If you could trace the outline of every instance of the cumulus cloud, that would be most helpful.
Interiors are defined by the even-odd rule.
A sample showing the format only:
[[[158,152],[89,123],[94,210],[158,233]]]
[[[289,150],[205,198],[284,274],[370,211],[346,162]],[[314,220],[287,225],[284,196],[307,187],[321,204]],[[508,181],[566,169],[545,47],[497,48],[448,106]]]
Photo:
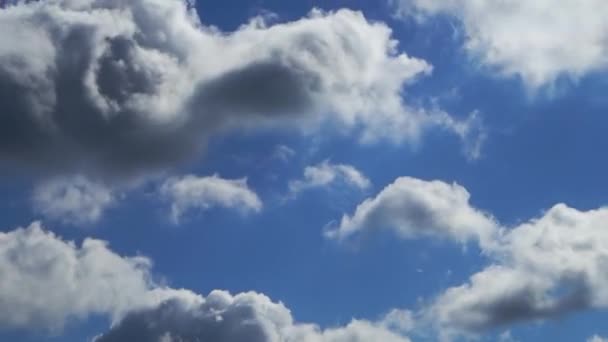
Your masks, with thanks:
[[[388,230],[405,239],[412,239],[422,237],[432,237],[445,238],[464,243],[470,240],[480,241],[482,244],[491,243],[500,228],[491,216],[471,206],[469,202],[470,195],[466,189],[457,184],[450,184],[440,181],[428,181],[407,177],[400,177],[386,187],[375,197],[367,199],[357,206],[355,212],[351,215],[344,215],[338,226],[326,233],[328,237],[338,239],[345,239],[354,235],[370,231],[383,230]]]
[[[160,193],[163,198],[171,202],[171,218],[176,225],[185,213],[193,209],[205,210],[215,207],[231,208],[245,213],[250,211],[259,212],[262,208],[263,204],[257,194],[248,187],[246,178],[230,180],[221,178],[217,175],[206,177],[200,177],[193,175],[188,175],[181,177],[174,177],[165,181],[160,190]]]
[[[318,164],[309,166],[304,169],[303,179],[290,181],[288,185],[290,197],[294,197],[301,192],[309,189],[325,187],[335,183],[342,183],[357,189],[364,190],[371,187],[371,181],[363,174],[353,166],[345,164],[337,164],[331,163],[328,159]]]
[[[287,125],[310,133],[321,122],[331,122],[338,130],[346,132],[356,128],[365,143],[387,138],[391,141],[416,140],[425,128],[432,126],[452,128],[454,124],[447,113],[408,106],[401,97],[403,87],[430,73],[432,68],[428,63],[400,52],[389,28],[383,23],[369,21],[359,12],[344,10],[329,12],[314,10],[307,17],[291,22],[269,25],[259,16],[231,33],[201,23],[190,2],[180,0],[84,1],[48,0],[44,1],[23,1],[0,9],[0,28],[4,33],[0,39],[0,105],[4,109],[0,117],[0,161],[46,171],[78,168],[90,173],[126,175],[169,167],[200,152],[210,134],[237,128],[251,128],[270,125]]]
[[[294,322],[291,312],[281,303],[274,302],[262,294],[251,292],[232,295],[224,291],[213,291],[206,298],[189,290],[178,290],[160,286],[151,280],[151,261],[144,257],[123,257],[112,251],[104,241],[87,239],[79,245],[65,240],[43,229],[38,222],[0,235],[0,329],[39,329],[58,333],[66,322],[95,315],[110,317],[113,323],[109,331],[95,338],[97,342],[158,341],[166,342],[205,341],[230,342],[278,342],[283,341],[306,342],[363,342],[372,341],[409,342],[401,333],[408,327],[408,311],[393,311],[380,321],[354,320],[346,326],[321,330],[317,325]]]
[[[468,190],[457,184],[449,184],[439,181],[426,181],[402,176],[381,191],[378,195],[361,203],[352,215],[344,215],[338,226],[326,233],[329,238],[345,239],[357,234],[387,229],[404,239],[432,237],[460,242],[477,241],[483,255],[489,259],[489,265],[472,275],[466,283],[448,288],[431,301],[420,313],[424,318],[420,321],[430,323],[447,341],[456,335],[476,334],[492,328],[527,321],[542,321],[577,311],[608,308],[608,277],[604,271],[608,264],[608,231],[604,228],[608,219],[608,208],[581,211],[559,203],[539,217],[513,227],[505,227],[489,215],[470,205]]]
[[[473,0],[394,0],[401,15],[415,15],[444,14],[456,17],[462,24],[466,32],[466,49],[485,64],[495,69],[503,75],[520,75],[527,85],[533,88],[550,84],[563,75],[576,79],[594,71],[605,70],[608,64],[608,23],[605,19],[608,14],[608,4],[601,0],[567,0],[557,3],[550,0],[477,1]]]
[[[157,341],[168,342],[212,341],[223,342],[279,342],[283,341],[304,342],[366,342],[370,341],[409,342],[409,339],[384,327],[383,321],[373,322],[362,320],[353,320],[349,325],[324,330],[313,324],[303,324],[295,323],[290,311],[282,304],[273,302],[267,297],[261,294],[251,292],[232,295],[224,291],[213,291],[201,302],[193,304],[177,300],[165,302],[155,308],[133,312],[108,332],[96,338],[95,342]]]
[[[499,243],[485,251],[495,260],[490,266],[472,276],[468,283],[449,289],[439,296],[432,310],[432,315],[442,324],[449,328],[467,331],[476,331],[524,320],[541,320],[581,310],[608,308],[608,278],[604,270],[608,262],[608,231],[604,228],[608,218],[608,209],[603,208],[589,211],[580,211],[559,203],[540,217],[511,229],[501,237]]]
[[[586,342],[604,342],[608,341],[608,339],[606,339],[598,335],[595,335],[586,340],[588,341]]]
[[[47,218],[66,223],[76,225],[91,224],[97,222],[102,216],[105,210],[115,202],[115,196],[111,190],[103,184],[91,181],[80,175],[78,176],[53,179],[36,186],[32,199],[36,210]]]
[[[149,272],[151,264],[149,259],[142,257],[121,257],[109,249],[106,242],[94,239],[85,239],[80,245],[63,240],[52,233],[45,231],[39,223],[32,223],[28,228],[21,228],[5,233],[0,233],[0,325],[0,329],[31,329],[58,332],[68,320],[88,317],[94,314],[107,315],[116,320],[129,310],[148,305],[156,305],[165,296],[174,295],[171,290],[165,293],[151,281]]]

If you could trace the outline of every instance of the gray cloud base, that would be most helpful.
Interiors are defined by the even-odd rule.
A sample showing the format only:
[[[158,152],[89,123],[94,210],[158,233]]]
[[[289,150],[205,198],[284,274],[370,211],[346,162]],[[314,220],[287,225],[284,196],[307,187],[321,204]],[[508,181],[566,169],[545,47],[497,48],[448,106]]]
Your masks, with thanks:
[[[410,342],[403,334],[412,324],[411,313],[395,309],[378,321],[354,320],[345,326],[323,329],[314,324],[296,323],[285,305],[273,301],[263,294],[250,292],[233,295],[225,291],[215,290],[205,297],[188,290],[168,288],[153,281],[151,260],[144,257],[123,257],[113,252],[103,240],[87,239],[80,244],[65,240],[47,231],[37,222],[0,235],[0,330],[12,329],[59,333],[66,323],[86,319],[94,315],[111,318],[112,325],[109,331],[95,338],[96,342],[187,342],[204,341],[227,342],[365,342],[369,341]]]
[[[230,129],[282,125],[310,133],[321,122],[331,122],[341,133],[357,128],[362,142],[382,140],[396,142],[417,140],[426,128],[439,125],[462,136],[463,125],[445,113],[406,106],[401,96],[403,86],[430,72],[433,68],[424,61],[399,52],[386,24],[368,22],[361,13],[348,10],[327,13],[315,10],[307,17],[296,21],[269,26],[258,16],[232,33],[224,33],[202,24],[191,5],[181,0],[85,1],[49,0],[37,2],[23,2],[0,9],[0,67],[0,162],[45,173],[70,171],[109,176],[135,175],[169,167],[200,154],[209,135]]]
[[[362,202],[352,215],[344,215],[337,227],[327,232],[327,237],[339,240],[374,231],[387,230],[404,239],[430,237],[464,243],[471,241],[477,242],[482,252],[489,260],[489,265],[472,275],[467,283],[446,289],[420,311],[422,325],[427,323],[447,341],[458,335],[476,334],[490,329],[527,321],[540,321],[583,310],[608,308],[608,278],[604,270],[608,264],[608,232],[604,228],[608,218],[608,208],[582,211],[558,203],[542,215],[514,227],[504,227],[489,215],[474,207],[469,201],[470,195],[464,187],[439,181],[428,181],[401,176],[377,195]]]
[[[303,342],[362,342],[375,341],[398,342],[411,342],[408,338],[391,329],[395,324],[407,323],[409,315],[394,311],[378,322],[355,320],[345,326],[322,330],[315,325],[295,323],[288,309],[282,303],[274,303],[264,295],[251,292],[233,296],[223,291],[214,291],[200,303],[193,305],[179,300],[167,301],[155,308],[134,312],[128,315],[108,332],[96,338],[95,342],[159,341],[166,342],[186,342],[205,341],[228,342],[280,342],[284,341]],[[401,319],[396,323],[395,318]]]

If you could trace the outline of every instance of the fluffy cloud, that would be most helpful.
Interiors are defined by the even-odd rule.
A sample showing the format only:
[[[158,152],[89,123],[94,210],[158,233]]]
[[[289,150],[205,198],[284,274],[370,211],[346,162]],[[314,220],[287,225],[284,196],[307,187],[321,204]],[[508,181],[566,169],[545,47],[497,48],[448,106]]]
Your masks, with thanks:
[[[457,184],[449,184],[439,181],[426,181],[408,177],[400,177],[385,188],[374,198],[370,198],[359,204],[352,215],[344,215],[336,228],[327,232],[328,237],[339,239],[344,239],[356,234],[368,231],[381,230],[391,230],[403,239],[412,239],[426,236],[431,237],[446,238],[464,243],[469,240],[477,240],[484,244],[491,243],[499,228],[493,218],[479,210],[472,207],[469,202],[470,195],[466,189]]]
[[[126,312],[135,308],[156,304],[165,296],[178,295],[155,286],[150,279],[149,270],[151,265],[150,260],[143,257],[122,257],[110,250],[105,242],[93,239],[86,239],[79,245],[63,240],[51,233],[44,231],[39,223],[34,223],[27,227],[0,234],[0,329],[17,328],[59,331],[68,319],[85,318],[93,314],[109,315],[112,319],[117,319]]]
[[[290,196],[294,197],[299,193],[308,189],[314,188],[325,187],[333,183],[340,182],[352,187],[362,190],[368,189],[371,185],[370,180],[353,166],[344,164],[334,164],[327,160],[316,165],[308,166],[304,169],[304,174],[303,179],[291,181],[288,185]]]
[[[260,211],[263,205],[256,193],[249,189],[246,178],[231,180],[221,178],[217,175],[206,177],[200,177],[191,175],[180,177],[174,177],[169,179],[161,186],[160,193],[167,200],[171,202],[171,219],[177,224],[184,213],[190,210],[195,209],[205,210],[214,207],[232,208],[242,212],[255,211]]]
[[[445,14],[455,16],[461,21],[466,33],[466,49],[485,64],[494,68],[504,75],[518,75],[532,88],[552,83],[563,74],[575,80],[596,70],[605,70],[608,64],[608,23],[605,19],[608,14],[608,4],[601,0],[565,0],[558,3],[550,0],[529,1],[525,0],[496,1],[456,0],[396,0],[401,14]]]
[[[0,105],[4,109],[0,117],[0,160],[23,166],[53,169],[77,168],[89,173],[126,175],[164,168],[197,155],[209,135],[232,128],[243,128],[285,124],[310,133],[321,122],[330,122],[342,132],[357,128],[364,142],[386,139],[397,142],[417,139],[426,127],[439,126],[454,130],[457,123],[445,113],[406,106],[401,96],[403,86],[432,71],[431,65],[400,52],[386,24],[369,22],[361,13],[347,10],[326,13],[316,10],[301,20],[268,26],[260,16],[229,34],[202,24],[189,2],[178,0],[84,1],[48,0],[44,1],[25,1],[0,9],[0,30],[5,33],[0,38]]]
[[[353,320],[349,325],[323,330],[313,324],[295,323],[290,312],[283,304],[274,302],[262,294],[251,292],[232,295],[224,291],[213,291],[206,298],[187,290],[177,290],[160,286],[151,281],[151,261],[143,257],[123,257],[110,250],[105,242],[88,238],[79,246],[72,242],[65,241],[42,228],[37,222],[26,228],[20,228],[0,235],[0,329],[41,329],[57,333],[68,320],[83,319],[93,314],[111,317],[113,327],[106,333],[95,338],[96,342],[150,341],[177,342],[210,340],[220,342],[254,341],[269,342],[291,341],[298,342],[360,342],[376,340],[395,342],[409,342],[400,333],[412,326],[409,312],[395,310],[379,321]]]
[[[113,204],[115,200],[115,196],[109,188],[102,184],[91,181],[82,176],[77,176],[66,178],[59,178],[48,181],[41,184],[34,189],[33,200],[35,209],[47,218],[70,224],[78,225],[95,223],[100,219],[107,207]]]
[[[168,342],[212,341],[223,342],[279,342],[283,341],[304,342],[365,342],[370,341],[409,342],[410,340],[386,328],[382,321],[377,323],[360,320],[354,320],[346,326],[322,330],[317,325],[295,323],[289,310],[282,303],[275,303],[265,296],[254,292],[232,295],[223,291],[215,291],[202,301],[194,304],[178,300],[167,301],[155,308],[133,312],[108,332],[96,338],[95,342],[157,341]]]
[[[608,264],[608,231],[604,228],[608,219],[608,208],[582,211],[558,203],[541,216],[511,228],[502,226],[489,215],[471,206],[467,190],[456,184],[449,184],[439,181],[426,181],[402,176],[375,196],[362,202],[351,216],[345,215],[338,226],[326,233],[330,238],[345,239],[353,235],[383,229],[392,231],[402,238],[410,239],[428,236],[460,242],[477,241],[483,254],[490,259],[489,265],[471,276],[466,283],[446,289],[421,310],[422,322],[427,322],[447,340],[456,335],[478,333],[491,328],[527,321],[540,321],[583,310],[608,308],[608,277],[604,271]]]
[[[499,243],[485,251],[496,261],[485,269],[473,275],[468,283],[449,289],[439,296],[431,311],[440,324],[450,329],[475,331],[519,321],[545,319],[580,310],[608,308],[608,277],[604,271],[608,263],[608,231],[604,228],[608,218],[608,209],[603,208],[589,211],[580,211],[559,203],[541,217],[530,221],[510,230],[501,237]]]

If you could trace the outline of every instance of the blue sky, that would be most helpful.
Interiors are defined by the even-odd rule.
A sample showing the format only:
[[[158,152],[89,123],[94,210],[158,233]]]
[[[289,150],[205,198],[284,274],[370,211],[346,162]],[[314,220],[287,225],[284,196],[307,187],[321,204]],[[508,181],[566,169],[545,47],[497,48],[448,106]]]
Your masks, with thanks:
[[[201,1],[187,5],[182,1],[137,0],[127,4],[86,1],[51,0],[0,7],[0,26],[12,34],[0,35],[0,123],[0,218],[0,341],[254,341],[352,342],[363,341],[604,341],[608,280],[605,275],[608,250],[606,194],[608,163],[600,153],[608,143],[605,86],[608,27],[602,20],[608,6],[596,1],[517,1],[476,5],[474,1]],[[581,28],[573,17],[587,18]]]

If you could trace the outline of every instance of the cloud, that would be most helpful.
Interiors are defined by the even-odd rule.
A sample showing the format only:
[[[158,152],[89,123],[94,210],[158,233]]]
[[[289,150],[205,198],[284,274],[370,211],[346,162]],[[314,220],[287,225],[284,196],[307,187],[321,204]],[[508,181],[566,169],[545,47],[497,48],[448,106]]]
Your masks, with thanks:
[[[460,138],[462,142],[462,150],[466,158],[470,161],[474,161],[480,159],[482,156],[482,152],[483,146],[488,136],[488,133],[480,114],[478,111],[473,111],[467,118],[466,120],[460,122],[450,119],[450,126],[452,126],[454,131]]]
[[[354,188],[361,190],[365,190],[371,187],[371,181],[363,174],[353,166],[345,164],[334,164],[327,160],[318,164],[309,166],[304,169],[303,179],[290,181],[288,185],[290,196],[294,197],[301,192],[309,189],[326,187],[334,183],[342,183]]]
[[[421,325],[428,324],[446,340],[458,335],[476,334],[494,328],[529,321],[540,321],[579,311],[608,308],[608,277],[603,270],[608,266],[608,230],[604,229],[608,216],[608,208],[582,211],[558,203],[542,215],[514,227],[504,227],[491,216],[470,205],[468,190],[457,184],[449,184],[439,181],[426,181],[408,177],[401,177],[381,191],[378,195],[361,203],[352,215],[344,215],[338,226],[326,233],[329,238],[346,239],[358,234],[388,229],[404,240],[428,237],[451,240],[462,243],[472,240],[478,242],[483,255],[489,259],[489,265],[473,274],[467,282],[444,290],[419,312]]]
[[[225,291],[212,291],[206,298],[188,290],[179,290],[160,286],[151,280],[151,261],[144,257],[123,257],[110,250],[104,240],[86,239],[79,245],[65,240],[43,229],[38,222],[0,235],[0,274],[2,278],[0,285],[0,329],[42,330],[58,334],[66,323],[96,315],[113,319],[110,330],[94,339],[98,342],[149,341],[176,342],[212,340],[218,342],[258,341],[263,342],[293,341],[298,342],[365,342],[374,340],[392,342],[410,342],[400,333],[408,327],[409,312],[393,311],[380,321],[354,320],[346,326],[323,329],[314,324],[295,323],[289,310],[281,303],[274,302],[263,294],[250,292],[232,295]]]
[[[32,223],[28,228],[21,228],[5,233],[0,233],[0,274],[2,278],[0,285],[0,329],[23,329],[59,332],[68,320],[83,319],[95,314],[107,315],[114,319],[118,319],[129,310],[150,305],[155,305],[166,295],[178,295],[169,290],[166,294],[150,280],[151,261],[143,257],[121,257],[109,249],[106,242],[94,239],[86,239],[79,245],[63,240],[52,233],[45,231],[39,223]]]
[[[566,76],[575,80],[595,71],[605,70],[608,65],[608,24],[605,19],[608,14],[608,4],[600,0],[565,0],[557,4],[550,0],[529,1],[525,0],[499,1],[450,0],[394,0],[400,14],[407,16],[413,15],[424,17],[428,15],[443,14],[456,17],[462,24],[466,33],[465,48],[483,63],[503,75],[510,76],[517,75],[521,77],[528,87],[535,88],[551,84],[561,76]]]
[[[76,225],[83,225],[95,223],[101,218],[105,210],[115,202],[115,196],[113,192],[103,184],[91,181],[80,175],[79,176],[56,178],[38,185],[35,189],[32,199],[36,210],[47,218],[69,224]]]
[[[382,322],[373,322],[361,320],[354,320],[346,326],[322,330],[317,325],[295,323],[290,312],[283,304],[273,302],[266,296],[252,292],[232,295],[224,291],[213,291],[200,303],[192,304],[177,300],[165,302],[159,306],[151,309],[133,312],[108,332],[96,338],[94,342],[160,341],[164,342],[201,341],[232,342],[278,342],[282,341],[305,342],[365,342],[370,341],[407,342],[411,340],[384,327]]]
[[[603,270],[608,264],[608,232],[604,228],[608,215],[608,208],[586,211],[580,211],[559,203],[540,217],[511,229],[501,237],[499,243],[485,251],[495,260],[490,266],[473,275],[468,283],[449,289],[439,296],[431,311],[433,316],[443,325],[450,329],[469,331],[478,331],[497,326],[528,320],[542,320],[582,310],[608,308],[608,278]]]
[[[484,244],[492,242],[493,237],[498,231],[498,226],[492,217],[471,206],[469,202],[470,195],[466,189],[457,184],[450,184],[439,181],[426,181],[409,177],[400,177],[386,187],[375,197],[367,199],[357,206],[355,212],[351,215],[344,215],[338,226],[326,233],[328,237],[338,239],[345,239],[354,235],[370,231],[387,230],[404,239],[413,239],[423,237],[431,237],[444,238],[464,243],[470,240],[477,240]]]
[[[425,129],[436,125],[452,131],[455,124],[445,112],[408,106],[401,96],[403,87],[430,73],[432,68],[428,63],[400,52],[388,26],[379,22],[370,22],[361,13],[345,9],[333,12],[314,10],[306,17],[295,21],[270,25],[260,16],[231,33],[201,23],[190,2],[178,0],[84,1],[50,0],[22,2],[0,9],[0,27],[4,33],[0,39],[0,106],[4,109],[0,117],[0,161],[44,173],[70,170],[98,176],[126,176],[162,170],[198,155],[210,135],[232,130],[277,126],[313,133],[321,122],[329,122],[340,132],[360,131],[361,142],[384,140],[395,142],[416,141]]]
[[[608,341],[608,340],[604,338],[597,335],[595,335],[586,340],[588,341],[586,342],[604,342]]]
[[[258,212],[262,209],[263,204],[258,195],[248,187],[246,178],[231,180],[221,178],[217,175],[206,177],[200,177],[193,175],[187,175],[182,177],[174,177],[165,181],[161,187],[160,193],[163,198],[171,203],[171,218],[174,223],[178,224],[182,216],[187,212],[193,209],[206,210],[213,207],[231,208],[243,212],[247,212],[251,211]]]
[[[286,163],[290,160],[296,155],[296,151],[289,147],[285,145],[277,145],[274,150],[272,154],[272,159],[277,159],[285,163]]]

